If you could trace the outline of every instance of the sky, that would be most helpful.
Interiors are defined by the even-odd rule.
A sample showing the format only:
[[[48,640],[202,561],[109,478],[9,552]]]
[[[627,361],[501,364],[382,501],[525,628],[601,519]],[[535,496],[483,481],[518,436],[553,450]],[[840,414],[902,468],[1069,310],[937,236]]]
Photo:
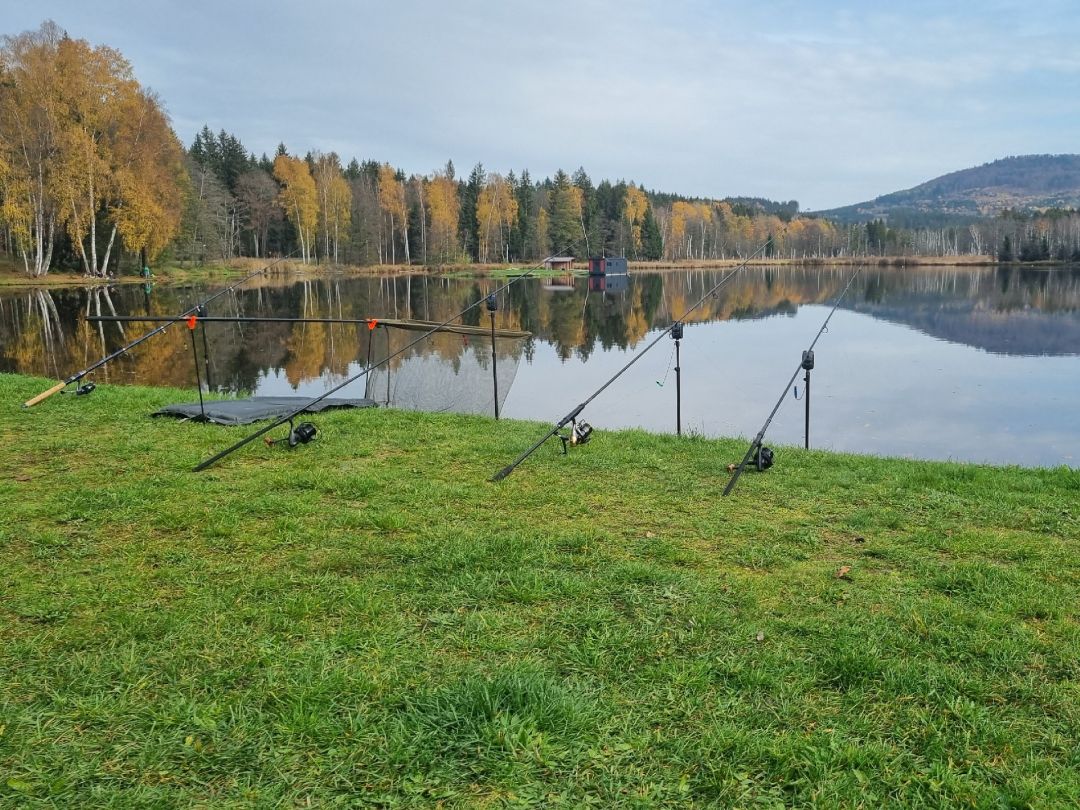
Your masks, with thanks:
[[[804,211],[852,204],[1010,155],[1080,153],[1080,3],[1075,0],[956,0],[952,2],[845,0],[655,0],[456,0],[253,2],[249,0],[94,0],[0,0],[0,33],[17,34],[51,18],[73,37],[116,48],[130,61],[138,80],[158,93],[185,145],[205,125],[237,135],[250,151],[272,154],[280,141],[294,154],[318,151],[390,163],[408,173],[429,174],[452,160],[460,176],[479,162],[490,172],[529,171],[535,179],[583,167],[593,180],[632,181],[648,189],[701,197],[752,196],[798,201]]]

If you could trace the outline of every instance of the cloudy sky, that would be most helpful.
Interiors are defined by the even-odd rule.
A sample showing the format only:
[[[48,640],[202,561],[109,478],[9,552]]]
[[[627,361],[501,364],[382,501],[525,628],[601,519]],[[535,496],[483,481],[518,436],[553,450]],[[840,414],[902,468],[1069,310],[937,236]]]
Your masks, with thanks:
[[[451,158],[462,173],[478,162],[494,172],[529,168],[535,178],[583,166],[593,179],[632,180],[651,189],[710,197],[741,195],[798,200],[805,210],[843,205],[911,186],[946,172],[1017,154],[1080,152],[1080,2],[1073,0],[981,0],[878,2],[867,0],[655,0],[545,0],[371,1],[119,0],[0,0],[3,33],[18,33],[51,18],[75,37],[116,47],[132,62],[137,78],[160,94],[182,140],[187,144],[204,124],[236,134],[251,151],[271,153],[279,141],[295,153],[317,150],[389,162],[409,173],[430,173]]]

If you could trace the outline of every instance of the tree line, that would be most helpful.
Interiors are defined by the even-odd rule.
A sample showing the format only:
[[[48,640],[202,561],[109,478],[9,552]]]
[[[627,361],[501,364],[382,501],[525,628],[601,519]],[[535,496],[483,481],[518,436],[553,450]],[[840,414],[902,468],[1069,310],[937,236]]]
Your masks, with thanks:
[[[750,256],[766,241],[765,257],[804,259],[840,257],[988,254],[1007,260],[1080,259],[1080,216],[1074,210],[1033,215],[1012,212],[965,227],[896,228],[881,220],[851,226],[800,214],[797,201],[776,202],[755,198],[699,199],[647,190],[633,182],[602,180],[595,185],[583,168],[534,181],[527,169],[501,174],[478,164],[461,177],[451,161],[429,174],[408,174],[384,161],[344,159],[334,153],[293,154],[281,143],[273,156],[256,157],[235,134],[203,128],[186,148],[175,135],[158,98],[137,84],[130,64],[116,50],[73,39],[48,21],[36,31],[3,38],[0,48],[0,249],[20,261],[28,275],[43,276],[52,267],[78,268],[91,277],[117,272],[122,255],[139,266],[161,259],[198,263],[241,257],[296,256],[300,261],[364,265],[496,263],[527,262],[560,252],[576,256],[621,255],[640,260],[722,260]]]

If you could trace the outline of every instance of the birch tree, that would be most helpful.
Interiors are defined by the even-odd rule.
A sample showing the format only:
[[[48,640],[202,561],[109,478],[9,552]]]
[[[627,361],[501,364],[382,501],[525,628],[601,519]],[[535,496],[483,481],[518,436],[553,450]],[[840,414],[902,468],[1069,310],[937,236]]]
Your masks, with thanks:
[[[445,172],[436,172],[427,185],[426,199],[430,226],[430,242],[433,259],[437,262],[453,262],[461,259],[461,250],[458,240],[460,201],[455,180]]]
[[[118,235],[129,250],[155,254],[169,242],[178,230],[183,178],[182,150],[156,97],[139,87],[129,63],[116,50],[69,38],[53,23],[47,22],[37,31],[3,39],[0,49],[0,170],[6,198],[0,214],[15,233],[28,275],[43,276],[51,266],[54,241],[60,228],[64,227],[87,275],[104,276]]]
[[[402,234],[406,263],[410,262],[408,235],[407,209],[404,183],[397,173],[388,163],[383,163],[379,170],[378,181],[378,192],[380,207],[390,220],[391,263],[396,265],[396,249],[395,228],[400,228]]]
[[[508,250],[510,230],[516,220],[518,204],[513,194],[513,190],[507,181],[498,173],[490,173],[477,201],[477,217],[479,225],[479,257],[481,262],[489,262],[491,253],[503,261],[508,261]]]
[[[315,182],[311,174],[306,161],[280,153],[274,160],[274,175],[282,187],[279,197],[279,202],[287,217],[296,229],[300,243],[302,262],[308,263],[314,251],[315,236],[318,219],[318,201]]]

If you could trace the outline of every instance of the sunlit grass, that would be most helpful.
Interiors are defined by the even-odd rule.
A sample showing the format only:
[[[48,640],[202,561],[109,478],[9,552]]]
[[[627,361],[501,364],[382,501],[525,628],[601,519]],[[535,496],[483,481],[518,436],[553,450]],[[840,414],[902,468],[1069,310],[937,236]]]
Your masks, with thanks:
[[[102,386],[89,397],[56,396],[28,411],[20,405],[48,381],[0,374],[0,586],[0,806],[38,801],[69,806],[252,805],[568,805],[1075,806],[1080,800],[1080,561],[1080,473],[884,460],[780,448],[772,471],[745,475],[733,497],[721,500],[726,464],[742,456],[742,443],[604,430],[563,458],[551,441],[500,485],[486,479],[547,429],[531,423],[388,411],[318,414],[316,441],[292,451],[255,443],[200,475],[190,468],[248,431],[148,418],[163,403],[191,400],[190,392]]]

